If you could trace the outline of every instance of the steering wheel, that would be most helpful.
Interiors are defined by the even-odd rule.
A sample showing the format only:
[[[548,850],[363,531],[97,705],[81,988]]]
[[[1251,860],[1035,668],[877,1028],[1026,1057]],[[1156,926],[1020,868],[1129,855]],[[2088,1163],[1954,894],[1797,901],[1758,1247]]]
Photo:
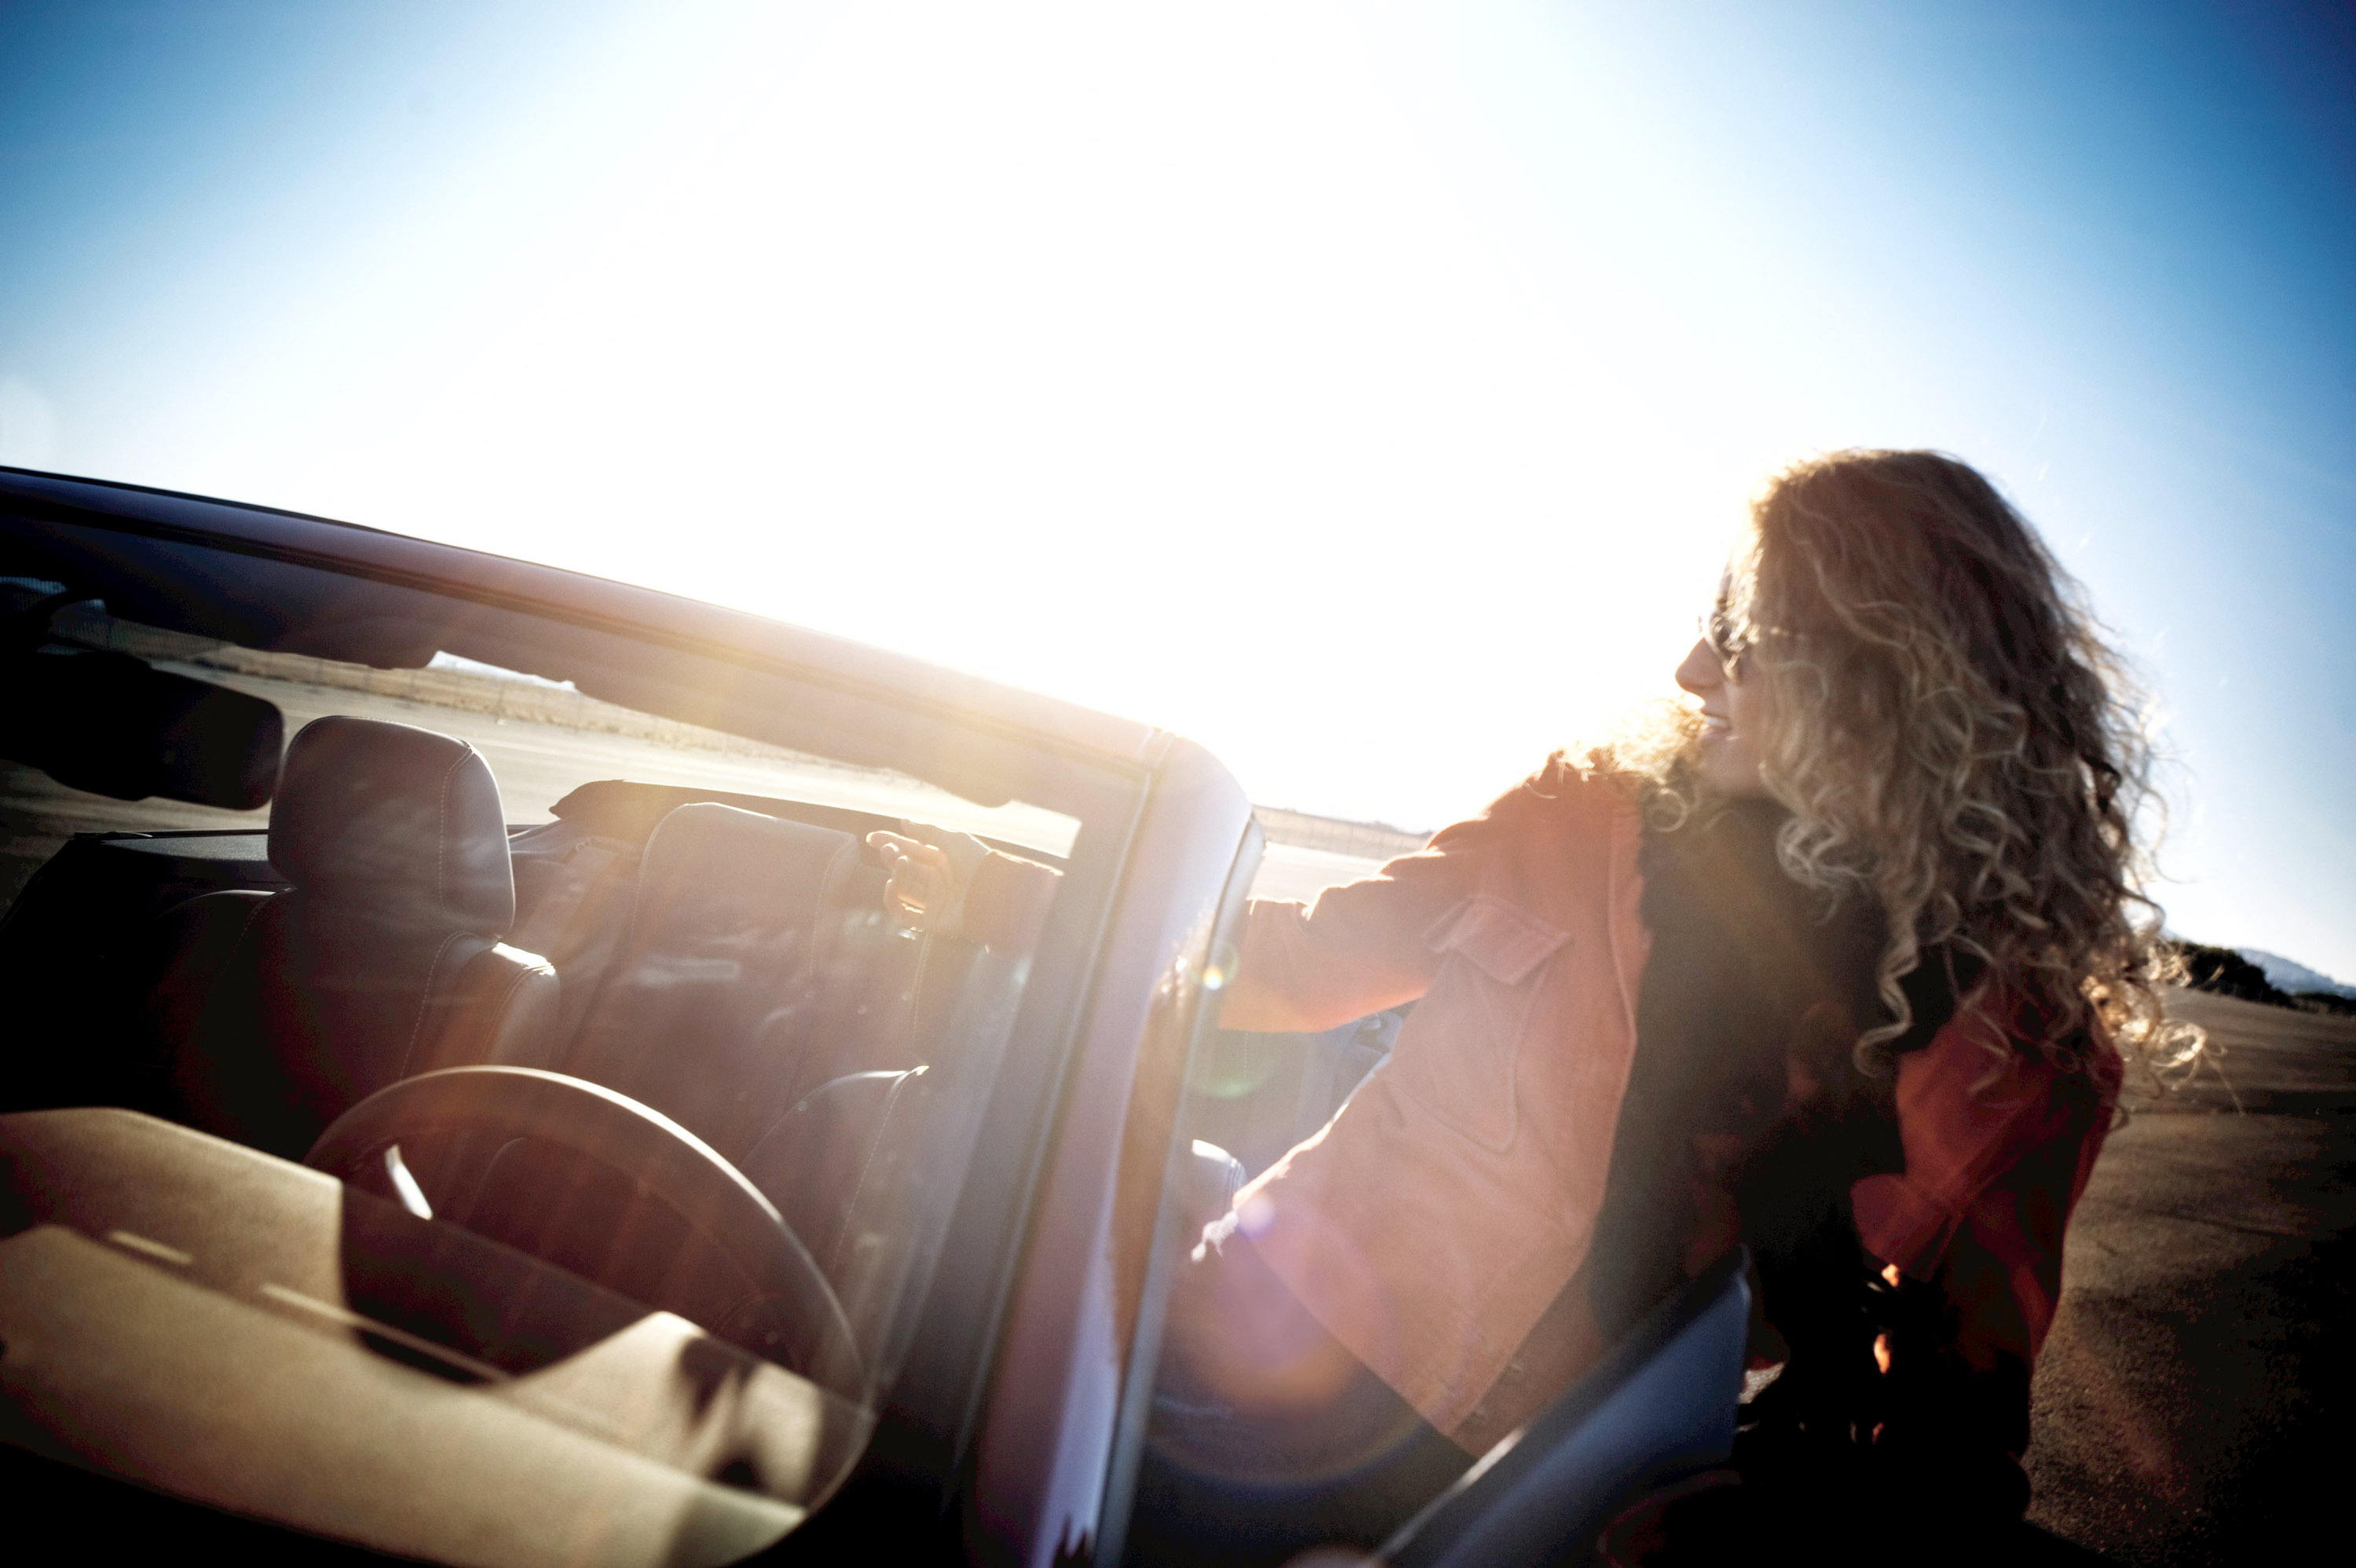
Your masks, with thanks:
[[[750,1282],[756,1298],[746,1305],[767,1328],[757,1347],[831,1391],[857,1400],[865,1393],[862,1357],[837,1296],[809,1253],[768,1200],[732,1164],[682,1126],[644,1104],[593,1083],[538,1069],[481,1065],[444,1069],[399,1081],[350,1107],[322,1133],[305,1156],[305,1164],[349,1184],[380,1191],[407,1174],[391,1172],[386,1152],[402,1142],[473,1133],[495,1149],[515,1139],[538,1140],[623,1178],[681,1221],[696,1243],[717,1252]],[[747,1321],[746,1309],[726,1314],[734,1322]]]

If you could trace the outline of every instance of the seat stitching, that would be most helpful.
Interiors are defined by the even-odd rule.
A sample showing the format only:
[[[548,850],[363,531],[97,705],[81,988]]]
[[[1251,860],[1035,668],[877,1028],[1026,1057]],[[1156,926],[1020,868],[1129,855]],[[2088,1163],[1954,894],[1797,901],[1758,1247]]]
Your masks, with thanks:
[[[821,876],[809,931],[809,962],[813,968],[820,962],[823,916],[832,905],[838,886],[846,880],[859,862],[854,841],[838,847]]]
[[[851,1238],[851,1219],[863,1192],[874,1162],[882,1147],[884,1134],[898,1099],[911,1079],[926,1071],[921,1067],[905,1072],[894,1085],[877,1124],[876,1135],[871,1142],[843,1211],[843,1222],[830,1251],[829,1271],[840,1264],[842,1252]]]
[[[648,866],[656,862],[655,849],[669,825],[670,817],[668,813],[656,826],[638,850],[637,869],[627,923],[619,940],[621,947],[635,951],[642,935],[641,907],[649,890]]]
[[[418,1038],[428,1006],[433,997],[434,982],[441,962],[452,944],[469,933],[453,932],[444,936],[430,965],[421,994],[417,1012],[412,1023],[412,1029],[405,1047],[399,1077],[405,1078],[411,1075],[410,1069]]]
[[[522,985],[541,972],[538,968],[526,965],[517,965],[515,973],[499,1000],[497,1011],[503,1023],[506,1012]],[[494,1038],[498,1031],[494,1030]]]
[[[446,912],[450,905],[446,886],[446,860],[448,799],[449,788],[455,773],[473,751],[470,743],[463,743],[442,780],[437,800],[437,875],[436,879],[437,897]]]
[[[266,898],[254,901],[224,958],[224,962],[234,959],[246,940],[252,926],[261,912],[270,901]]]

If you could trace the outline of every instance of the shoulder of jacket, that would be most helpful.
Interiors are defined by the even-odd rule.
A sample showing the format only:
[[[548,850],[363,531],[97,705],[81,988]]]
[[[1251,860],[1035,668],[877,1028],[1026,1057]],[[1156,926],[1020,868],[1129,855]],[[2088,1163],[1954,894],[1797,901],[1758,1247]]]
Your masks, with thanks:
[[[1577,759],[1559,750],[1498,803],[1550,816],[1633,822],[1639,817],[1640,784],[1633,776],[1591,755]]]
[[[1526,848],[1538,840],[1591,842],[1600,847],[1625,838],[1633,841],[1642,827],[1635,784],[1624,775],[1577,762],[1558,752],[1536,771],[1491,802],[1480,814],[1443,828],[1432,840],[1433,850],[1464,852],[1480,846],[1512,844]]]

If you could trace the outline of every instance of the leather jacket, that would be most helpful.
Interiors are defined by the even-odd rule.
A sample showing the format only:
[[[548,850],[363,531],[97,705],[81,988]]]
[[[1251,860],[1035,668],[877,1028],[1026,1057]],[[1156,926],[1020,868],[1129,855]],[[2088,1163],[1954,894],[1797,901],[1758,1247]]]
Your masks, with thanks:
[[[1442,1431],[1477,1453],[1537,1413],[1601,1357],[1609,1335],[1571,1285],[1590,1258],[1637,1040],[1637,999],[1653,943],[1642,918],[1641,815],[1630,784],[1558,757],[1487,808],[1365,880],[1324,890],[1311,904],[1254,901],[1220,1022],[1232,1029],[1315,1030],[1414,1000],[1391,1055],[1333,1120],[1236,1195],[1242,1234],[1328,1330]],[[1865,1176],[1849,1189],[1858,1235],[1873,1259],[1946,1296],[1954,1349],[1968,1361],[2017,1363],[2024,1381],[2059,1297],[2062,1232],[2110,1124],[2120,1076],[2116,1053],[2098,1043],[2075,1065],[2017,1049],[1984,1008],[1964,1012],[1900,1060],[1894,1099],[1904,1169]]]

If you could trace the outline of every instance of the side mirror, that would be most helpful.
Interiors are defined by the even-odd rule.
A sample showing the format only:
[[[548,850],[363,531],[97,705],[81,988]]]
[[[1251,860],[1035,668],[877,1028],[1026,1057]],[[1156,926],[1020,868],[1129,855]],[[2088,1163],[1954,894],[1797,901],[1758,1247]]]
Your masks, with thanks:
[[[127,800],[156,796],[244,811],[266,805],[274,791],[284,739],[283,717],[274,704],[226,688],[155,669],[130,655],[51,647],[0,655],[0,755],[38,768],[70,787]]]

